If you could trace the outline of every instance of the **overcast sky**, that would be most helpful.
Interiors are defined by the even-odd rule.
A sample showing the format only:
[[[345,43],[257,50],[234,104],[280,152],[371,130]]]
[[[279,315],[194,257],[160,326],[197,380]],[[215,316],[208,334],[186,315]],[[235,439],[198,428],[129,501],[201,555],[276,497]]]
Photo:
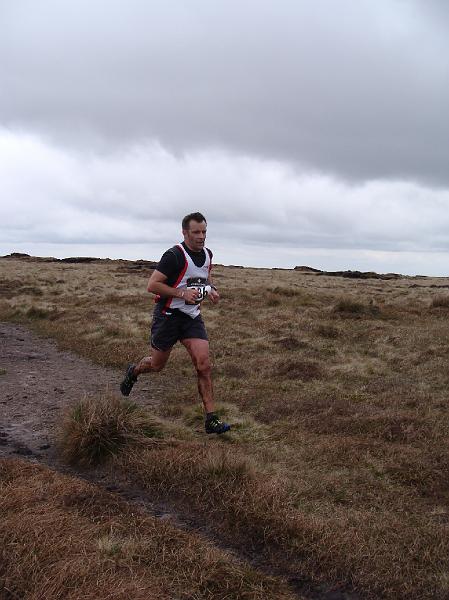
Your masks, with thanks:
[[[449,1],[440,0],[101,0],[0,0],[0,255],[18,251],[44,256],[91,256],[157,260],[163,251],[181,238],[180,220],[186,213],[199,210],[208,218],[208,242],[218,263],[275,267],[311,266],[323,269],[353,269],[449,276]]]

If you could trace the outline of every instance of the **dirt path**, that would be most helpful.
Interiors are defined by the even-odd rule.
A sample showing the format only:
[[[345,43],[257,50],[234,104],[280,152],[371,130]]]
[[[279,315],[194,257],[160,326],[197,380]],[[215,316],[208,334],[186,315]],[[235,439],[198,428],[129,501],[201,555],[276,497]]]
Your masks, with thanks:
[[[53,340],[41,338],[22,326],[6,323],[0,323],[0,456],[16,454],[30,456],[46,462],[55,458],[54,447],[54,436],[61,418],[61,414],[65,407],[82,398],[84,394],[98,393],[107,389],[117,389],[122,374],[116,370],[98,366],[70,352],[60,351]],[[142,382],[138,389],[133,390],[133,400],[143,406],[151,406],[154,402],[154,388],[151,395],[149,386]]]

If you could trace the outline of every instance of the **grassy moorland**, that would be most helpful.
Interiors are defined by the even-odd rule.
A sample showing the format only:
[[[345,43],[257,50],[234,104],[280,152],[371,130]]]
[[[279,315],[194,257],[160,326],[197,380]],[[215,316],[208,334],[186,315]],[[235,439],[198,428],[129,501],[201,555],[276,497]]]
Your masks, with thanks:
[[[261,574],[192,532],[186,532],[167,521],[148,516],[112,494],[79,479],[62,475],[22,460],[11,459],[0,462],[0,532],[2,543],[0,550],[0,595],[1,599],[52,600],[112,600],[219,599],[243,598],[247,600],[263,600],[270,598],[294,600],[283,581]]]
[[[231,546],[259,557],[261,564],[291,575],[299,573],[313,581],[348,585],[367,598],[444,600],[449,595],[449,469],[447,392],[449,381],[449,280],[440,278],[346,279],[293,271],[215,267],[214,278],[223,299],[217,308],[205,303],[203,312],[210,336],[215,369],[215,388],[219,407],[234,426],[231,434],[213,440],[203,435],[195,377],[184,350],[177,347],[166,370],[156,376],[165,390],[155,409],[165,442],[141,445],[130,439],[117,455],[116,463],[135,483],[209,527]],[[122,368],[126,362],[144,356],[152,307],[150,296],[145,292],[149,272],[122,261],[100,261],[86,265],[0,258],[0,319],[19,321],[100,364]]]

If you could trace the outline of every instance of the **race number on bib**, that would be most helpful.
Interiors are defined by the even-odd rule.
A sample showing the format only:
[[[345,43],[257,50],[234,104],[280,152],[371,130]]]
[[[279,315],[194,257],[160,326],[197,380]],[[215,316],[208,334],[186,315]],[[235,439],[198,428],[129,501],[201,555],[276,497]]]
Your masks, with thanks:
[[[197,304],[201,303],[207,296],[211,290],[211,286],[207,284],[207,280],[203,278],[191,278],[187,279],[187,289],[195,289],[199,292],[195,302]]]

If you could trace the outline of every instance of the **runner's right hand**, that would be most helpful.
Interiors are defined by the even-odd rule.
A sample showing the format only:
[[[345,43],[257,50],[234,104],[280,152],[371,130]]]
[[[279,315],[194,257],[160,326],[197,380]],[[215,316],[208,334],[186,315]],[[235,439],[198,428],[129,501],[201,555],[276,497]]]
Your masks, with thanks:
[[[198,289],[194,288],[184,288],[183,290],[184,294],[183,298],[187,305],[188,304],[195,304],[196,300],[199,295]]]

